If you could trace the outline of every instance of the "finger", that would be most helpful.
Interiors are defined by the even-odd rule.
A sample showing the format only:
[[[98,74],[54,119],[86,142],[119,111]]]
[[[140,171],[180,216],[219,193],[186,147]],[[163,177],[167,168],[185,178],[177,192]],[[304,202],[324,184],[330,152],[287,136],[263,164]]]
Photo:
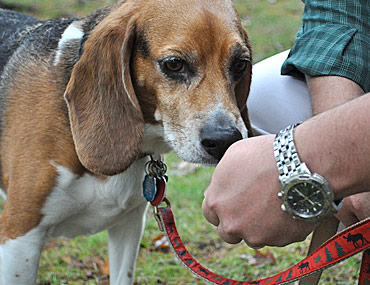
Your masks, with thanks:
[[[365,219],[370,216],[370,193],[368,192],[362,192],[364,193],[360,193],[347,197],[351,202],[353,209],[353,214],[359,219],[357,220],[361,220]]]
[[[207,200],[207,198],[205,197],[202,204],[202,211],[204,216],[208,222],[216,226],[218,226],[220,222],[220,221],[216,213],[213,211],[211,209],[208,205]]]
[[[253,249],[257,249],[255,250],[261,249],[265,247],[264,245],[260,246],[253,246],[247,243],[248,242],[244,240],[244,241],[248,247],[252,248]]]
[[[370,200],[370,196],[366,193],[358,193],[360,194],[353,195],[345,198],[342,206],[336,216],[345,226],[349,226],[356,223],[361,220],[367,218],[370,214],[370,206],[369,208]]]
[[[348,202],[347,204],[345,199],[343,205],[339,211],[336,215],[337,218],[347,227],[352,225],[358,222],[359,221],[355,214],[354,215],[353,210],[350,204]]]
[[[221,223],[218,227],[218,233],[221,238],[226,242],[230,244],[236,244],[238,243],[243,239],[237,235],[231,234],[226,233]]]

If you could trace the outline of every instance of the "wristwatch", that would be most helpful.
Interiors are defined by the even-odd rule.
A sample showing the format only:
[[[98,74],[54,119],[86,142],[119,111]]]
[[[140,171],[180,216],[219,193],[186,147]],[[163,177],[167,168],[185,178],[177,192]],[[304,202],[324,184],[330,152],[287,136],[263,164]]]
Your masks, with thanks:
[[[297,125],[291,125],[280,131],[276,136],[273,144],[274,148],[274,154],[277,162],[277,166],[279,173],[279,182],[282,190],[277,194],[282,201],[281,209],[292,215],[296,219],[301,219],[311,224],[317,223],[325,218],[334,215],[338,210],[338,206],[334,201],[334,196],[333,191],[328,181],[322,176],[316,173],[312,174],[304,162],[300,161],[294,142],[293,135],[293,131]]]

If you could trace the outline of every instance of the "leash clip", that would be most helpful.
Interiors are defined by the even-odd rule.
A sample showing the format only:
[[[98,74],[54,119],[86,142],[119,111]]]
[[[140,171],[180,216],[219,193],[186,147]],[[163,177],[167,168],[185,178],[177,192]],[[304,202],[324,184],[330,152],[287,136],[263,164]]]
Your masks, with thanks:
[[[158,206],[153,206],[153,212],[155,219],[157,222],[159,228],[161,232],[164,232],[165,230],[163,223],[164,223],[161,216],[159,211]],[[169,200],[165,197],[164,196],[163,202],[167,203],[166,204],[166,207],[170,208],[171,206],[171,204]]]

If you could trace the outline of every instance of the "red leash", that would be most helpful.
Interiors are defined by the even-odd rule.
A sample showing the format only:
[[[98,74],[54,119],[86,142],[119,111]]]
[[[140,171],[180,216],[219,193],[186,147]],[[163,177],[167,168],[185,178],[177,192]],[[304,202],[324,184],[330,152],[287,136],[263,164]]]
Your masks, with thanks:
[[[146,174],[143,183],[143,196],[151,203],[154,208],[155,217],[161,230],[165,232],[170,243],[178,259],[182,262],[185,267],[198,277],[213,284],[231,285],[264,284],[270,285],[275,284],[284,284],[299,280],[306,276],[318,271],[321,271],[338,263],[364,250],[358,285],[370,285],[370,248],[370,228],[370,218],[362,221],[352,226],[332,237],[299,263],[283,272],[267,278],[253,281],[237,281],[226,278],[212,272],[201,265],[192,257],[185,247],[177,231],[173,214],[169,202],[165,197],[167,177],[165,174],[167,169],[166,165],[160,160],[154,160],[152,156],[146,165]],[[167,202],[167,207],[157,207],[163,201]]]
[[[215,284],[231,285],[264,284],[272,285],[273,284],[286,284],[300,279],[317,271],[323,270],[336,264],[360,252],[364,251],[361,269],[359,279],[359,285],[370,285],[370,249],[366,250],[370,245],[370,220],[369,218],[350,227],[334,236],[326,242],[310,255],[294,266],[279,274],[263,279],[252,281],[238,281],[226,278],[212,272],[201,265],[192,257],[185,247],[177,231],[173,214],[169,202],[165,199],[167,203],[167,207],[154,208],[155,216],[161,230],[165,232],[170,243],[177,257],[183,264],[188,269],[196,276],[210,283]]]

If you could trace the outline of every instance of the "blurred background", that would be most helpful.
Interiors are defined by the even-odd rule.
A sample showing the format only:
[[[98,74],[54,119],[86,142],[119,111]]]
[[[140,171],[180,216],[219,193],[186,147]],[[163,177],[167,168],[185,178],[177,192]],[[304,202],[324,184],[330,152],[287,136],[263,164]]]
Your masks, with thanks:
[[[213,171],[212,167],[202,167],[184,163],[173,154],[166,157],[169,168],[169,180],[167,196],[171,202],[181,236],[188,249],[202,264],[221,275],[238,280],[255,280],[276,274],[299,262],[305,255],[309,240],[282,248],[266,248],[259,250],[250,249],[245,244],[231,245],[226,244],[218,237],[216,229],[206,222],[201,212],[203,193],[208,184]],[[70,241],[59,239],[50,240],[42,255],[37,284],[109,284],[109,264],[107,260],[107,233],[104,232],[90,237],[80,237]],[[252,44],[254,63],[279,52],[290,48],[294,42],[295,35],[300,25],[303,3],[298,0],[233,0],[243,25],[247,30]],[[191,274],[176,261],[166,242],[165,238],[159,230],[150,210],[147,215],[147,222],[137,264],[136,284],[206,284],[198,279],[194,279]],[[95,9],[114,3],[114,0],[0,0],[0,8],[16,10],[43,19],[54,17],[83,17]],[[359,269],[360,255],[326,271],[321,279],[321,284],[355,284]],[[3,203],[0,197],[0,210]]]

